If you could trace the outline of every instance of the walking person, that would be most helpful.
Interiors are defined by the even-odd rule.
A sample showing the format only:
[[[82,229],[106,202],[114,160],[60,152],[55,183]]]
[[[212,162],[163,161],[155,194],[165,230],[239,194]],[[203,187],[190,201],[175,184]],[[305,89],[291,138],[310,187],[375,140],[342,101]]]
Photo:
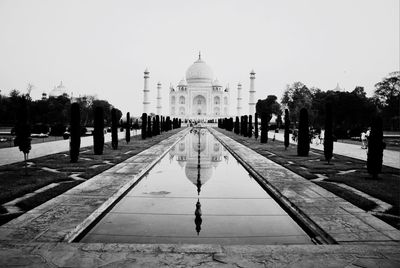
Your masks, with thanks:
[[[366,134],[363,130],[361,133],[361,140],[362,144],[361,148],[363,149],[367,149],[367,143],[366,145],[367,140],[366,138]]]

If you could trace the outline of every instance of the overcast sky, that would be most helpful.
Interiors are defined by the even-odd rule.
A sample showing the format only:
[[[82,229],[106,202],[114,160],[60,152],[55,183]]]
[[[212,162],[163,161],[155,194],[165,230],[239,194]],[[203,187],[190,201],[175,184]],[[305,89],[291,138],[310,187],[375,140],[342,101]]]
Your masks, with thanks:
[[[142,113],[143,89],[143,72],[147,66],[150,72],[151,100],[151,110],[155,111],[156,83],[160,81],[163,87],[163,111],[169,112],[168,101],[169,83],[176,85],[183,78],[188,67],[195,61],[200,50],[204,61],[213,69],[214,74],[223,85],[231,84],[231,112],[235,113],[238,81],[243,83],[244,103],[248,103],[249,73],[253,68],[256,73],[256,99],[264,98],[271,93],[281,98],[286,85],[297,81],[326,90],[334,89],[337,83],[350,92],[357,85],[364,86],[368,94],[372,95],[375,84],[392,71],[399,70],[399,0],[309,0],[278,1],[250,0],[236,1],[146,0],[130,1],[114,0],[110,1],[58,0],[0,0],[0,90],[3,95],[15,88],[24,92],[29,82],[35,86],[31,94],[33,98],[38,98],[42,92],[48,92],[62,80],[65,86],[76,96],[80,94],[96,94],[99,98],[107,100],[125,113],[129,111],[135,115]]]

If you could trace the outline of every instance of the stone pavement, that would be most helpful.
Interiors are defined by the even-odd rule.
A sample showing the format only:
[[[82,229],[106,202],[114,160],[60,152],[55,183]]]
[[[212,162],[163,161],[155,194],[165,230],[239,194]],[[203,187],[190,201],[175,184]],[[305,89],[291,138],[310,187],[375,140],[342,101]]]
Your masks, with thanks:
[[[190,130],[184,129],[178,133],[100,174],[0,227],[0,267],[16,266],[25,267],[157,267],[165,266],[190,267],[196,266],[213,267],[224,265],[230,267],[400,267],[400,232],[392,227],[323,189],[214,130],[211,130],[228,148],[255,178],[276,197],[282,206],[302,224],[305,225],[316,243],[339,243],[339,245],[281,246],[249,246],[130,244],[95,244],[71,243],[91,224],[128,189],[136,184],[157,161]]]
[[[69,140],[57,140],[59,141],[44,142],[42,143],[32,144],[32,148],[29,154],[29,159],[33,159],[36,158],[69,150]],[[0,166],[3,165],[24,161],[23,153],[19,149],[18,147],[0,148]],[[93,136],[86,136],[81,138],[81,148],[93,145]],[[104,134],[105,142],[111,141],[111,133]],[[119,139],[125,138],[125,132],[118,132]]]
[[[57,243],[11,243],[0,243],[0,267],[113,267],[117,268],[130,267],[247,267],[251,268],[264,267],[289,267],[298,268],[321,267],[342,267],[353,268],[400,267],[400,249],[396,246],[382,246],[378,248],[372,245],[355,246],[329,245],[309,245],[273,246],[269,245],[263,246],[231,246],[209,245],[184,245],[162,244],[107,244]]]
[[[338,142],[334,142],[334,146],[333,151],[334,154],[342,155],[362,160],[367,161],[367,150],[361,148],[361,143],[358,145]],[[392,150],[384,150],[383,155],[383,164],[395,168],[400,169],[400,152]],[[284,134],[282,131],[279,133],[275,133],[271,131],[267,134],[269,138],[273,138],[274,133],[277,140],[284,141]],[[324,150],[323,144],[316,145],[317,144],[309,144],[311,148],[319,150]],[[291,144],[298,144],[293,141],[290,133],[289,138]]]

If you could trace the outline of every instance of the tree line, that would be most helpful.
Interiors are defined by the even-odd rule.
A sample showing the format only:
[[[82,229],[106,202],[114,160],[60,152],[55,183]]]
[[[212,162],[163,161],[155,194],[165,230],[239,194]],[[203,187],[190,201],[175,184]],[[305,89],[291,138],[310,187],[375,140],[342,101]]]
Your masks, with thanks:
[[[0,95],[0,125],[5,126],[16,126],[18,110],[20,106],[20,101],[23,96],[26,100],[26,103],[28,111],[28,120],[32,128],[32,133],[46,133],[51,129],[53,135],[61,135],[66,129],[70,122],[70,117],[71,101],[70,97],[66,94],[56,97],[51,97],[38,100],[32,100],[28,95],[22,94],[16,90],[12,90],[8,96]],[[78,103],[80,107],[80,125],[84,127],[94,127],[94,115],[93,111],[95,107],[100,107],[105,111],[104,116],[104,123],[107,127],[111,125],[111,109],[114,108],[108,101],[97,99],[93,96],[83,96],[85,97],[74,98],[74,102]],[[120,118],[122,114],[121,110],[116,109],[117,116]]]
[[[258,114],[266,114],[271,119],[273,113],[277,116],[277,127],[281,126],[283,107],[287,108],[290,113],[291,128],[298,128],[300,112],[301,108],[306,108],[308,112],[310,125],[315,128],[323,128],[326,115],[326,102],[331,103],[334,110],[332,119],[334,128],[333,130],[334,134],[337,138],[347,138],[361,135],[361,131],[368,127],[371,127],[370,119],[380,114],[383,120],[382,124],[385,130],[400,130],[400,113],[399,109],[400,99],[400,72],[392,72],[375,85],[374,95],[368,98],[363,87],[358,86],[351,92],[329,90],[325,91],[313,87],[309,88],[305,84],[298,82],[288,85],[284,92],[280,104],[276,95],[270,95],[265,99],[257,101],[256,110]]]

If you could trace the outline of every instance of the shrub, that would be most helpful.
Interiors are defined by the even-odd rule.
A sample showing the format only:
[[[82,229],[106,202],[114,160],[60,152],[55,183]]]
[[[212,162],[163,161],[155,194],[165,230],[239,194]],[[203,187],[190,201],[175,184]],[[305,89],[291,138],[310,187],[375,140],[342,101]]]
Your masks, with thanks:
[[[268,116],[261,114],[261,133],[260,142],[263,143],[267,143],[268,141],[268,122],[267,117]]]
[[[130,135],[131,137],[130,132],[130,114],[128,111],[127,113],[125,129],[126,133],[125,134],[125,139],[128,144],[130,141]]]
[[[243,136],[246,137],[247,137],[248,133],[247,135],[248,131],[247,132],[248,124],[248,117],[246,114],[243,118]]]
[[[382,167],[383,152],[385,145],[383,138],[382,119],[380,116],[376,116],[371,127],[371,131],[368,142],[367,165],[368,172],[372,175],[374,179],[378,179],[378,175],[381,171]]]
[[[112,125],[111,127],[112,143],[112,147],[114,150],[118,149],[118,127],[117,110],[114,108],[112,108],[111,113],[111,121]]]
[[[96,155],[100,155],[103,153],[104,141],[104,119],[103,108],[98,106],[99,107],[95,107],[94,114],[94,129],[93,133],[94,149],[94,154]]]
[[[332,104],[327,102],[326,107],[326,113],[325,124],[324,143],[324,152],[325,160],[329,163],[333,155],[333,128],[332,123],[333,125],[332,118]]]
[[[148,116],[147,121],[147,129],[146,133],[147,137],[152,137],[152,121],[151,116]]]
[[[156,119],[157,118],[153,117],[152,122],[152,127],[153,125],[152,130],[152,135],[155,136],[157,135],[157,132]]]
[[[252,115],[249,115],[248,120],[249,120],[248,125],[248,137],[251,138],[252,136],[252,131],[253,127],[252,122]]]
[[[309,122],[308,124],[308,113],[306,109],[302,108],[300,111],[299,122],[298,141],[297,148],[297,152],[298,156],[308,156],[310,147]]]
[[[285,114],[284,121],[285,119],[284,134],[284,141],[285,151],[288,148],[289,144],[289,140],[290,124],[289,110],[287,109],[285,109]]]
[[[27,174],[27,165],[28,155],[31,149],[31,139],[30,137],[31,133],[30,129],[30,125],[28,121],[28,104],[26,99],[23,95],[20,100],[18,112],[17,110],[17,123],[15,127],[15,133],[16,135],[15,142],[18,146],[20,151],[22,151],[24,155],[25,169],[25,174]]]
[[[70,162],[74,163],[78,162],[78,161],[80,146],[81,138],[80,140],[81,135],[80,118],[80,107],[78,103],[72,103],[71,106],[70,128],[70,158]]]
[[[172,129],[170,117],[168,115],[166,118],[166,123],[165,121],[166,127],[166,131],[170,131]]]
[[[240,129],[239,128],[239,118],[240,117],[236,116],[234,128],[234,132],[235,134],[239,134]]]
[[[256,139],[258,139],[258,134],[259,136],[258,131],[258,115],[259,114],[255,113],[255,129],[254,134]]]
[[[141,133],[142,139],[146,139],[147,135],[146,131],[147,127],[147,115],[148,114],[144,113],[142,115],[142,124]]]
[[[156,122],[157,135],[160,135],[161,134],[160,125],[160,117],[157,115],[155,119],[156,119],[155,123]]]
[[[66,126],[63,124],[54,124],[56,125],[52,125],[50,131],[50,135],[53,136],[62,136],[66,130]]]

